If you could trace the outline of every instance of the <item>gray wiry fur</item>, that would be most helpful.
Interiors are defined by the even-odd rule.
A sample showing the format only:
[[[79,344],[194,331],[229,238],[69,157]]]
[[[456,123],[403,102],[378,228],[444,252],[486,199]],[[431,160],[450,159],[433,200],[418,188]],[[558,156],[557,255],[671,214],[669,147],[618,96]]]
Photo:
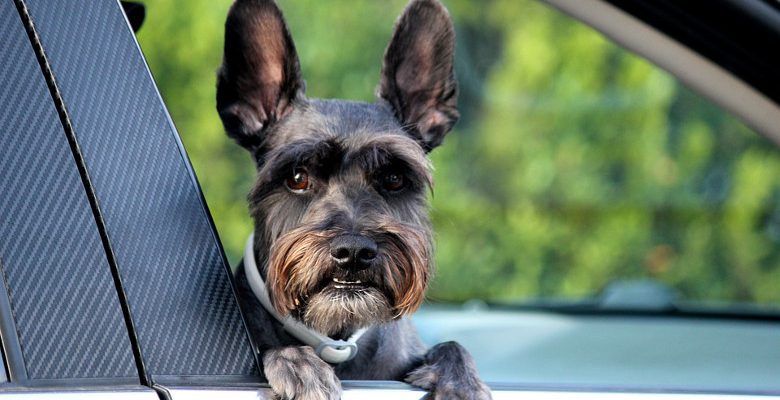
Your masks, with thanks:
[[[432,399],[490,399],[490,390],[480,381],[470,355],[460,345],[449,341],[426,351],[407,317],[421,305],[432,271],[432,232],[428,216],[427,195],[433,184],[430,164],[426,153],[440,144],[459,117],[456,106],[457,88],[453,68],[454,32],[448,13],[437,0],[412,0],[399,20],[384,59],[376,104],[306,98],[295,47],[279,10],[272,0],[237,0],[231,9],[226,25],[224,61],[218,76],[217,107],[228,135],[252,153],[257,165],[257,180],[249,196],[250,212],[255,222],[254,254],[276,310],[334,338],[346,338],[359,328],[370,328],[360,340],[357,358],[332,366],[319,359],[313,350],[289,336],[253,296],[242,265],[235,273],[241,306],[249,321],[250,332],[262,354],[264,373],[276,395],[285,399],[339,399],[341,392],[340,379],[377,380],[404,380],[431,392]]]

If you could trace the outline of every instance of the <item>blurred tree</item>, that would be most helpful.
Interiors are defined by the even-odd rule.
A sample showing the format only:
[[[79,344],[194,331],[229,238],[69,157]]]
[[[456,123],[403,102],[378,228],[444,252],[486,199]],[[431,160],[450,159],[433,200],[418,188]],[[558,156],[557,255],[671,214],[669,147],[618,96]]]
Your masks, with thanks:
[[[536,297],[577,297],[594,295],[615,279],[652,278],[672,286],[688,299],[756,302],[780,305],[780,155],[774,146],[713,105],[678,84],[670,75],[611,43],[596,32],[533,0],[445,1],[456,22],[458,41],[456,68],[461,86],[462,120],[440,148],[431,153],[436,167],[432,214],[437,233],[437,276],[430,294],[433,300],[462,301],[474,298],[509,302]],[[147,2],[147,20],[138,38],[189,153],[230,258],[235,263],[252,226],[244,203],[254,175],[251,159],[225,136],[214,108],[215,72],[221,61],[223,23],[230,1],[200,0],[160,0]],[[295,39],[309,96],[372,101],[385,46],[395,19],[406,1],[332,0],[280,0]]]

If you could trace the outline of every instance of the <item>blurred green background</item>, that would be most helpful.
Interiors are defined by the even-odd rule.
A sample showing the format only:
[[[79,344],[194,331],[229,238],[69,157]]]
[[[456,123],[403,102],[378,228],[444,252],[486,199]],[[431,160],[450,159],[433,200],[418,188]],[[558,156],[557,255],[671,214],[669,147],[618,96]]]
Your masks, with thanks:
[[[688,299],[700,301],[754,302],[780,306],[780,158],[775,147],[741,123],[680,85],[670,75],[609,42],[603,36],[534,0],[451,0],[445,1],[454,18],[458,37],[456,68],[461,87],[462,120],[432,157],[436,167],[432,214],[437,234],[437,274],[428,298],[437,301],[464,301],[475,298],[502,302],[544,297],[569,298],[591,296],[616,279],[654,279],[671,286]],[[231,262],[237,262],[251,227],[245,199],[255,173],[249,156],[225,136],[215,110],[215,72],[221,61],[224,21],[230,0],[156,0],[146,2],[147,20],[137,36],[192,161]],[[405,0],[281,0],[280,4],[296,41],[309,96],[372,101],[384,50]]]

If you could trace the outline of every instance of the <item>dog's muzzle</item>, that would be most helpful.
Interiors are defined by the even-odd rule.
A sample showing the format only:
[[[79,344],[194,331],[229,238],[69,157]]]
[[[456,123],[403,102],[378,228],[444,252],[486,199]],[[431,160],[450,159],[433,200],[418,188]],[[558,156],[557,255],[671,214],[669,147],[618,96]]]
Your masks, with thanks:
[[[259,272],[254,255],[254,234],[248,238],[245,248],[243,262],[248,283],[253,292],[264,308],[277,320],[282,324],[285,331],[303,343],[313,348],[318,356],[325,361],[332,364],[342,363],[352,359],[358,354],[358,347],[357,342],[368,329],[364,328],[358,330],[346,340],[335,340],[309,328],[290,315],[283,317],[278,313],[271,303],[265,283]]]

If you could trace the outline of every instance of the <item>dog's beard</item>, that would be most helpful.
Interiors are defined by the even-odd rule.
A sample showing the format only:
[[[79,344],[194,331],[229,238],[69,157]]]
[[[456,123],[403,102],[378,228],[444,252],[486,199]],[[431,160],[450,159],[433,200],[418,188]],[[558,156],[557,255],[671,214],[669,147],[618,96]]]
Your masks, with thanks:
[[[313,295],[307,302],[303,316],[303,322],[314,329],[327,335],[344,335],[346,331],[360,327],[364,327],[388,321],[393,317],[392,308],[387,299],[378,289],[370,287],[353,291],[348,291],[329,288]]]
[[[268,272],[269,293],[274,306],[281,315],[293,314],[313,329],[329,335],[345,333],[363,327],[383,322],[414,312],[422,303],[431,271],[430,260],[430,230],[424,227],[420,228],[398,223],[375,224],[378,228],[367,234],[376,240],[379,250],[374,266],[355,273],[349,273],[335,266],[330,254],[330,241],[342,232],[335,230],[322,230],[312,226],[302,226],[283,235],[272,245]],[[334,283],[334,278],[345,280],[360,280],[362,284],[346,288]]]

